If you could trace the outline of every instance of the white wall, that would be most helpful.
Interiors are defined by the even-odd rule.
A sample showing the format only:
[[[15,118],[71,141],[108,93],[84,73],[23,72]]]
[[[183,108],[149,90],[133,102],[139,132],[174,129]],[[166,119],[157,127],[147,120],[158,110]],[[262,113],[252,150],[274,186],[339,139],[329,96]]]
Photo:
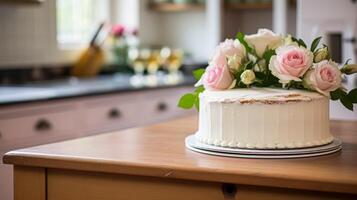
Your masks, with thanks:
[[[148,0],[140,0],[140,38],[143,45],[168,45],[172,47],[180,47],[194,55],[194,60],[200,62],[206,62],[211,55],[216,45],[227,37],[234,37],[238,31],[243,31],[247,34],[255,33],[258,28],[268,28],[272,29],[272,10],[258,10],[234,11],[224,10],[223,1],[213,0],[206,0],[206,11],[196,11],[177,13],[166,13],[151,11],[148,7]],[[296,13],[295,8],[288,7],[287,31],[292,34],[295,34],[296,28]]]
[[[327,30],[332,30],[334,29],[339,30],[347,30],[346,34],[349,34],[354,31],[357,23],[356,19],[357,15],[357,4],[352,2],[351,0],[308,0],[310,1],[298,0],[298,17],[297,32],[298,36],[304,39],[309,43],[317,36],[324,33]]]
[[[57,47],[56,37],[55,0],[48,0],[41,4],[0,4],[0,66],[8,66],[31,65],[68,62],[71,58],[70,53],[60,52]]]
[[[208,45],[208,38],[207,34],[209,34],[206,27],[205,14],[202,12],[199,13],[183,13],[171,14],[162,16],[161,27],[162,33],[161,44],[165,44],[172,47],[176,47],[183,48],[187,52],[192,54],[195,61],[207,61],[208,57],[207,53]]]
[[[138,26],[140,40],[143,45],[165,45],[182,48],[193,55],[193,60],[197,62],[206,62],[214,50],[215,46],[228,35],[234,36],[238,30],[242,30],[248,33],[256,32],[257,28],[263,27],[272,28],[272,15],[270,10],[266,11],[253,11],[233,12],[223,11],[222,1],[212,0],[207,0],[206,11],[193,11],[178,13],[164,13],[148,10],[148,0],[109,0],[113,3],[111,9],[111,21],[118,23],[123,23],[129,26]],[[8,5],[0,4],[0,27],[2,27],[2,31],[0,31],[0,66],[12,66],[35,65],[72,62],[76,57],[79,51],[65,51],[61,50],[57,47],[56,34],[56,5],[55,0],[46,0],[43,4],[35,5]],[[295,31],[295,14],[293,10],[291,15],[289,11],[288,31],[294,33]]]
[[[65,64],[73,62],[78,56],[81,51],[80,49],[62,49],[57,45],[56,20],[56,0],[47,0],[40,4],[8,4],[0,3],[0,67],[34,67],[42,65],[49,65],[53,66]],[[138,26],[138,11],[138,0],[110,0],[112,6],[110,7],[111,17],[111,21],[115,23],[121,23],[133,28]]]
[[[127,27],[133,28],[137,28],[139,25],[139,10],[140,12],[139,6],[140,0],[110,0],[112,5],[111,10],[111,21],[114,23],[118,23],[122,24]]]
[[[145,0],[140,1],[139,34],[141,44],[145,46],[164,45],[175,48],[182,48],[187,52],[193,54],[193,60],[199,62],[206,62],[209,56],[208,41],[208,36],[209,32],[207,27],[206,16],[206,12],[202,11],[192,11],[173,13],[159,12],[153,11],[148,8],[148,1]]]
[[[57,46],[56,31],[56,4],[55,0],[47,0],[40,4],[31,5],[23,4],[0,4],[0,67],[14,67],[25,66],[32,67],[37,65],[56,64],[61,64],[74,61],[79,52],[74,50],[62,50]],[[140,39],[144,45],[166,45],[183,48],[189,52],[193,52],[195,61],[202,61],[207,60],[210,48],[207,47],[207,38],[206,16],[204,11],[177,13],[163,13],[153,12],[148,9],[147,0],[111,0],[114,6],[111,9],[111,20],[115,23],[121,23],[131,27],[135,27],[139,26]]]

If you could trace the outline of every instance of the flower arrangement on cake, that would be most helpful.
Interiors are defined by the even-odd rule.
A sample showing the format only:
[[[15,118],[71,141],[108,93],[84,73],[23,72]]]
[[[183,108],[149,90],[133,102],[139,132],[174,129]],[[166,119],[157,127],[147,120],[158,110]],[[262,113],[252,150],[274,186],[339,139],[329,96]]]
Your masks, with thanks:
[[[189,93],[182,96],[178,104],[180,108],[189,109],[193,107],[199,108],[199,94],[206,90],[214,91],[229,90],[235,88],[269,88],[294,89],[312,91],[319,93],[333,100],[339,100],[348,110],[353,110],[353,104],[357,102],[357,88],[349,91],[344,88],[341,83],[343,76],[357,73],[357,65],[345,63],[341,66],[330,58],[328,47],[325,45],[319,46],[321,37],[315,38],[309,48],[302,39],[298,39],[290,35],[285,36],[279,35],[267,29],[259,29],[256,34],[246,35],[240,32],[237,34],[236,39],[227,39],[218,46],[207,68],[195,70],[193,74],[198,81],[195,85],[196,89],[193,93]]]

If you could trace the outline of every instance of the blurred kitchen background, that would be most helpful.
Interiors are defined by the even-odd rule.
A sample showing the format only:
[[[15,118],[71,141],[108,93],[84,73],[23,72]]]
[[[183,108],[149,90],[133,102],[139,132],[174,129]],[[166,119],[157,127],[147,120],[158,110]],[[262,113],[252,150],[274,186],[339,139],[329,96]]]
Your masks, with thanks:
[[[309,44],[316,36],[323,36],[325,44],[329,46],[334,60],[343,63],[350,57],[352,63],[357,61],[357,4],[355,0],[0,0],[0,154],[13,149],[53,142],[158,122],[182,116],[195,114],[195,111],[185,111],[177,108],[177,100],[182,94],[191,90],[195,81],[191,75],[192,70],[206,65],[216,45],[226,37],[235,37],[237,30],[248,34],[255,33],[258,28],[268,28],[280,34],[290,33],[302,38]],[[12,200],[12,175],[11,166],[0,165],[0,200]],[[357,120],[357,111],[352,112],[345,109],[338,103],[331,102],[331,119]],[[355,76],[343,81],[347,88],[357,87],[357,80]]]

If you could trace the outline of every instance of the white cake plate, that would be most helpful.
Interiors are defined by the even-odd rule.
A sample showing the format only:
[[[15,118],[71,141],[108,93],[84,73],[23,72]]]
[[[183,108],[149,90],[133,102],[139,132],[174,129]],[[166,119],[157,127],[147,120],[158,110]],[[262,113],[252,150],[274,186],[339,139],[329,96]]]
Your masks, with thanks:
[[[254,149],[232,148],[222,147],[205,144],[200,142],[196,139],[195,135],[191,135],[185,138],[185,143],[187,148],[193,151],[201,153],[219,156],[245,158],[301,158],[306,157],[319,156],[334,153],[342,149],[342,144],[341,140],[335,138],[331,143],[325,145],[314,147],[303,148],[293,149],[269,149],[265,150],[259,149]]]

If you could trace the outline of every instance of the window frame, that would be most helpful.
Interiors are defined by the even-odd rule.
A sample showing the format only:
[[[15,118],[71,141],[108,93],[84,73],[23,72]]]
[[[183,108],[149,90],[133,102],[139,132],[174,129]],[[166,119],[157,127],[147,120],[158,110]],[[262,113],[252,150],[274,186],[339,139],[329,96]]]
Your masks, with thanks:
[[[89,42],[61,42],[58,35],[59,33],[58,27],[57,2],[55,4],[55,12],[56,10],[55,19],[55,26],[56,28],[55,35],[57,47],[58,50],[66,54],[70,54],[71,55],[76,54],[84,48],[88,46]],[[100,0],[100,2],[106,2],[102,7],[100,12],[106,12],[108,13],[106,17],[107,19],[105,22],[112,24],[115,20],[115,14],[118,10],[118,8],[116,2],[114,2],[118,0],[105,0],[107,1]]]

